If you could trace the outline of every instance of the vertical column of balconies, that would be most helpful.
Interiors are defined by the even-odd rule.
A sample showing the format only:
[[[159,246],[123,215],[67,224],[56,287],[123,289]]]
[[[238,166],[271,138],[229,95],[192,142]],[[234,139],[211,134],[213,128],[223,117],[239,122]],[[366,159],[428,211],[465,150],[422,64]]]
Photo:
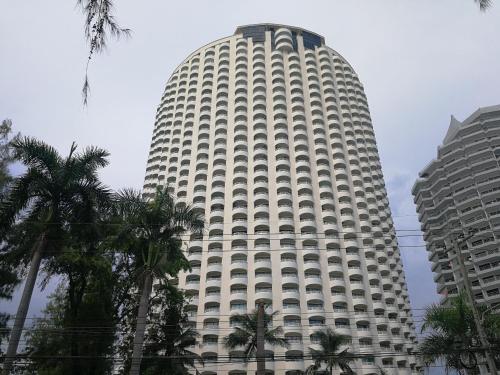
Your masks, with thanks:
[[[156,186],[160,174],[161,162],[161,150],[165,145],[165,135],[170,124],[169,119],[172,115],[167,106],[170,90],[170,82],[166,87],[165,91],[162,97],[161,102],[157,110],[155,125],[152,138],[149,155],[147,163],[145,180],[144,185],[144,195],[152,194]]]
[[[231,224],[230,258],[229,291],[226,309],[227,314],[243,313],[247,311],[248,266],[249,248],[247,237],[249,220],[248,213],[248,162],[249,158],[248,145],[249,132],[248,127],[248,66],[249,62],[247,41],[242,39],[236,41],[235,70],[234,99],[234,131],[233,146],[234,160],[232,174],[232,191],[231,202],[227,206],[231,219]],[[242,352],[234,351],[228,354],[235,360],[242,357]],[[244,365],[240,363],[235,363],[234,368],[241,369]],[[234,325],[229,322],[224,327],[228,330]]]
[[[314,268],[310,262],[317,260],[318,250],[315,225],[311,227],[306,224],[302,228],[302,223],[314,221],[314,206],[311,185],[311,169],[308,143],[308,134],[306,122],[306,109],[304,103],[304,93],[306,89],[301,64],[300,51],[290,51],[287,56],[288,63],[286,68],[289,85],[289,125],[293,139],[292,143],[290,139],[291,163],[291,169],[290,173],[293,187],[292,194],[292,202],[294,210],[294,223],[292,235],[286,240],[295,246],[296,252],[295,266],[290,265],[286,268],[282,267],[282,277],[289,279],[289,294],[293,294],[293,287],[298,291],[298,296],[291,296],[282,302],[284,310],[290,316],[300,316],[303,328],[287,333],[297,343],[294,347],[289,348],[285,354],[287,358],[293,359],[307,353],[304,349],[303,336],[307,332],[308,316],[308,309],[322,309],[323,300],[313,304],[308,304],[308,299],[306,291],[306,285],[313,277],[317,278],[319,269]],[[291,362],[287,369],[300,369],[300,363]]]
[[[292,50],[291,32],[287,29],[278,29],[275,36],[276,40],[276,49],[273,53],[273,69],[274,117],[274,129],[276,149],[276,191],[278,202],[277,213],[279,238],[275,241],[280,252],[276,254],[275,258],[280,266],[277,270],[281,274],[276,277],[281,279],[280,291],[282,303],[280,324],[284,326],[285,336],[290,342],[290,348],[278,350],[278,354],[291,360],[280,365],[283,370],[295,371],[304,369],[304,364],[291,359],[303,354],[303,334],[304,328],[301,323],[306,317],[304,313],[304,302],[300,299],[305,289],[298,272],[298,265],[297,258],[302,254],[297,249],[297,241],[301,239],[296,234],[299,230],[296,224],[298,219],[293,210],[293,204],[298,202],[296,198],[298,187],[294,165],[297,160],[290,160],[294,153],[292,140],[295,135],[294,131],[289,129],[293,126],[294,111],[292,107],[294,102],[290,95],[291,88],[287,86],[291,72],[288,64]]]
[[[174,121],[176,95],[178,82],[178,76],[177,72],[172,75],[166,88],[158,115],[149,156],[147,168],[147,173],[145,179],[145,194],[149,195],[153,194],[160,180],[164,181],[166,172],[164,164],[168,159],[170,141],[170,137]]]
[[[277,206],[279,225],[280,266],[277,270],[281,281],[281,293],[282,299],[278,305],[282,316],[284,329],[286,334],[296,336],[302,334],[301,323],[300,295],[297,260],[298,254],[295,237],[296,225],[297,202],[295,198],[297,187],[296,182],[295,160],[293,159],[295,134],[292,121],[292,103],[290,82],[289,78],[292,70],[296,69],[295,65],[291,63],[291,56],[278,50],[276,56],[282,55],[282,60],[278,60],[279,64],[276,69],[283,72],[283,82],[277,77],[273,82],[275,122],[276,168],[276,180]]]
[[[172,130],[170,134],[170,142],[168,150],[164,150],[165,154],[163,155],[166,159],[162,162],[166,164],[166,173],[163,185],[166,185],[170,193],[176,196],[178,193],[180,198],[185,198],[186,191],[183,188],[180,194],[178,185],[180,168],[180,158],[182,145],[181,142],[185,112],[186,96],[188,84],[188,66],[184,64],[178,68],[177,78],[177,89],[173,97],[176,99],[172,102],[173,106]]]
[[[194,131],[197,136],[197,126],[195,127],[195,117],[199,108],[199,82],[198,78],[199,74],[199,57],[195,56],[185,63],[183,67],[185,72],[187,72],[187,79],[188,83],[187,88],[185,113],[183,122],[182,145],[180,168],[176,184],[178,201],[186,203],[190,202],[192,198],[193,182],[192,173],[197,166],[196,162],[192,162]],[[199,292],[197,286],[199,286],[201,265],[201,247],[195,244],[192,248],[187,249],[186,255],[191,267],[191,271],[189,275],[189,280],[191,284],[188,290],[186,283],[188,279],[180,276],[179,287],[186,289],[189,299],[189,303],[186,309],[192,325],[196,325],[197,312],[199,299]]]
[[[350,317],[353,309],[347,309],[346,286],[351,285],[345,281],[346,273],[343,263],[343,251],[339,236],[339,229],[337,224],[336,201],[336,193],[333,187],[335,171],[343,167],[344,154],[338,117],[332,67],[328,50],[323,46],[313,53],[309,53],[309,60],[306,64],[308,75],[313,76],[313,88],[310,92],[311,107],[313,116],[314,147],[315,153],[317,176],[321,206],[320,216],[322,220],[321,226],[324,237],[324,243],[321,248],[326,248],[326,252],[322,252],[322,264],[327,276],[325,291],[329,292],[325,296],[327,316],[327,324],[335,327],[340,332],[351,337],[353,333],[350,327]]]
[[[190,203],[193,199],[193,191],[196,191],[198,195],[198,205],[196,208],[204,212],[204,192],[201,192],[198,184],[199,180],[194,178],[196,170],[200,169],[199,160],[193,158],[199,154],[193,151],[199,144],[199,131],[198,122],[200,114],[200,93],[202,85],[204,81],[199,71],[200,61],[199,55],[194,55],[186,65],[190,64],[190,69],[188,91],[188,104],[186,110],[185,134],[188,138],[182,153],[182,161],[183,167],[179,175],[178,185],[180,189],[187,190],[186,201]],[[199,293],[202,258],[202,241],[198,238],[190,238],[189,245],[186,256],[192,268],[192,273],[186,276],[182,275],[179,279],[179,287],[184,289],[189,298],[186,309],[191,325],[196,329],[196,322],[198,315]],[[203,201],[200,205],[200,199]]]
[[[193,144],[193,135],[197,93],[198,83],[198,63],[189,60],[181,69],[181,78],[187,81],[187,86],[185,94],[185,104],[179,103],[180,108],[184,107],[184,115],[182,121],[182,130],[179,155],[180,161],[176,182],[176,195],[179,202],[187,203],[187,199],[189,179],[189,174],[191,167],[191,160]],[[193,270],[199,270],[200,265],[197,263],[191,266],[194,266]],[[166,168],[166,166],[161,167]]]
[[[207,138],[204,133],[205,130],[200,127],[198,123],[209,120],[206,118],[201,119],[206,108],[206,103],[203,103],[201,91],[207,88],[208,81],[204,72],[200,72],[200,55],[195,55],[190,59],[191,70],[189,78],[188,100],[189,112],[186,116],[189,120],[186,123],[186,135],[190,135],[192,139],[190,145],[186,143],[186,148],[183,152],[183,160],[189,159],[193,161],[185,164],[190,166],[180,173],[178,185],[183,188],[186,187],[187,191],[186,202],[195,202],[194,207],[204,214],[205,210],[205,184],[207,177],[207,162],[208,158],[204,156],[204,150],[208,149]],[[199,294],[202,265],[202,255],[203,243],[202,238],[192,237],[188,243],[187,258],[192,268],[192,273],[180,277],[179,286],[185,290],[190,299],[187,307],[187,311],[191,324],[196,328],[196,322],[199,318],[198,314]],[[194,103],[191,101],[194,96]],[[190,126],[192,121],[193,126]]]
[[[212,177],[210,181],[210,195],[206,194],[211,206],[206,208],[209,213],[208,238],[208,251],[206,255],[206,283],[204,291],[200,293],[202,297],[204,312],[205,317],[216,316],[219,324],[219,332],[204,334],[202,338],[202,356],[213,358],[219,353],[222,346],[220,338],[220,329],[224,319],[220,318],[224,311],[223,301],[221,297],[223,270],[223,261],[224,251],[230,250],[230,245],[226,240],[225,234],[230,226],[225,224],[226,217],[225,208],[232,199],[227,197],[226,170],[226,154],[228,119],[229,66],[229,43],[222,43],[214,47],[214,77],[215,89],[212,95],[213,104],[212,109],[213,120],[210,128],[212,149],[210,153]]]
[[[315,236],[316,246],[319,251],[313,255],[304,256],[306,297],[308,306],[307,323],[304,335],[307,346],[314,346],[314,335],[317,330],[321,329],[320,324],[334,325],[333,310],[331,299],[330,281],[328,266],[328,254],[327,250],[329,243],[323,222],[323,213],[327,210],[331,210],[335,207],[333,191],[331,187],[330,162],[326,144],[326,134],[324,128],[325,109],[322,103],[321,85],[315,51],[301,48],[302,41],[299,37],[299,50],[303,57],[302,66],[302,73],[304,77],[304,102],[307,114],[308,132],[308,143],[311,171],[309,183],[312,191],[312,195],[315,202],[313,215],[301,219],[301,232],[311,233]],[[310,310],[310,306],[316,307]]]
[[[236,235],[231,237],[231,255],[229,281],[230,288],[228,312],[245,313],[247,309],[248,283],[248,258],[252,256],[254,252],[249,252],[249,246],[247,238],[248,224],[252,219],[248,215],[248,198],[249,184],[248,177],[249,153],[248,146],[249,142],[248,99],[248,87],[249,61],[247,40],[239,38],[236,42],[234,98],[235,103],[234,116],[234,130],[233,147],[234,159],[232,175],[232,201],[229,207],[231,214],[232,228],[231,233]],[[231,355],[236,356],[242,353],[232,352]],[[233,327],[230,323],[227,328]]]
[[[206,361],[213,361],[217,356],[217,350],[213,350],[214,341],[218,334],[219,318],[216,312],[217,307],[207,294],[210,287],[218,287],[216,271],[210,269],[208,252],[214,249],[220,250],[221,242],[212,243],[208,241],[214,208],[210,198],[212,190],[213,171],[212,167],[213,159],[213,147],[214,135],[212,130],[215,116],[215,92],[214,87],[215,53],[214,47],[200,51],[200,72],[201,90],[199,94],[199,105],[196,154],[196,167],[194,173],[194,181],[192,193],[192,204],[204,213],[207,228],[202,238],[192,237],[189,246],[189,257],[197,257],[200,250],[201,260],[200,273],[199,277],[186,275],[186,285],[191,276],[195,287],[198,280],[198,296],[196,308],[197,312],[197,321],[203,346],[201,354]],[[206,351],[205,343],[210,347]],[[214,272],[213,276],[208,272]]]
[[[271,78],[272,108],[273,120],[270,127],[272,129],[274,149],[274,158],[272,174],[275,188],[271,193],[276,198],[272,216],[271,231],[275,234],[270,246],[278,251],[274,251],[272,255],[274,272],[276,273],[273,286],[274,290],[275,305],[280,306],[283,299],[299,299],[298,284],[292,283],[283,284],[281,270],[296,270],[296,251],[294,245],[293,235],[295,231],[294,222],[294,216],[292,208],[292,183],[290,175],[290,158],[287,104],[287,98],[284,61],[288,52],[277,48],[270,55],[271,70],[270,68]],[[284,335],[292,341],[294,345],[298,345],[301,337],[300,315],[293,311],[285,313],[281,307],[277,324],[284,326]],[[285,348],[275,348],[276,355],[283,356],[287,353]],[[286,43],[287,32],[283,37],[278,34],[282,43]],[[279,364],[281,369],[289,368],[292,364]]]
[[[248,212],[248,163],[249,155],[247,146],[249,134],[248,127],[248,66],[249,62],[247,40],[237,40],[236,44],[234,85],[232,94],[234,99],[234,130],[232,144],[234,159],[232,174],[231,200],[227,204],[228,211],[226,216],[231,223],[227,233],[231,233],[229,244],[229,254],[230,274],[225,275],[228,289],[224,295],[229,296],[225,302],[224,312],[227,316],[237,314],[247,313],[248,281],[248,257],[252,255],[248,250],[248,225],[249,221]],[[239,350],[234,350],[228,353],[233,361],[238,362],[228,368],[228,370],[241,369],[244,365],[240,363],[243,353]],[[234,324],[229,321],[223,325],[228,333]]]
[[[356,338],[353,342],[354,349],[359,352],[370,353],[377,352],[378,348],[373,345],[371,332],[375,327],[368,311],[373,311],[371,296],[368,292],[366,276],[367,266],[365,262],[361,226],[357,212],[356,198],[364,193],[364,189],[355,191],[352,175],[356,175],[356,161],[357,151],[359,146],[353,136],[351,108],[347,99],[346,87],[351,84],[343,74],[344,65],[348,65],[342,62],[334,67],[334,78],[337,88],[337,94],[340,111],[340,117],[342,128],[340,135],[346,148],[342,159],[334,165],[334,171],[337,182],[337,188],[339,199],[339,209],[342,231],[343,248],[341,252],[347,266],[347,282],[352,301],[350,325],[351,323],[352,336]],[[367,358],[365,362],[373,359]]]
[[[324,136],[327,141],[330,166],[323,165],[318,170],[318,178],[320,186],[320,191],[323,196],[322,205],[323,230],[325,234],[325,239],[329,285],[329,298],[333,312],[331,323],[339,333],[351,336],[350,319],[353,309],[346,295],[346,286],[349,287],[349,277],[343,253],[338,224],[340,201],[345,202],[348,198],[345,192],[341,192],[337,189],[336,170],[340,170],[345,167],[345,157],[337,106],[337,100],[331,60],[329,55],[325,48],[320,48],[319,53],[319,63],[324,112],[323,117],[326,121],[326,127],[329,136]],[[343,175],[337,174],[340,182]]]

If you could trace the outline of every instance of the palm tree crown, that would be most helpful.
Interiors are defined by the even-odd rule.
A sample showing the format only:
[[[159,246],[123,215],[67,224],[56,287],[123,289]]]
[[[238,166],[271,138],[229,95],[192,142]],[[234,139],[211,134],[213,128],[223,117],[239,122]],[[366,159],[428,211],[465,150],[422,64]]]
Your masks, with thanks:
[[[24,235],[15,240],[20,243],[9,247],[9,253],[4,255],[4,259],[15,267],[29,262],[30,266],[25,285],[10,337],[4,369],[4,373],[9,373],[15,357],[35,283],[42,259],[57,256],[74,230],[76,226],[89,224],[85,222],[98,207],[109,203],[110,193],[100,182],[97,173],[98,169],[107,165],[108,151],[94,147],[88,147],[81,153],[76,153],[76,144],[72,144],[69,155],[64,158],[52,147],[33,138],[25,137],[16,139],[11,144],[14,158],[23,162],[27,169],[24,174],[13,180],[6,197],[0,204],[0,240],[6,242],[13,232],[14,225],[18,221]],[[50,248],[50,254],[46,251]]]
[[[258,311],[254,310],[251,314],[239,314],[231,317],[231,321],[235,323],[234,331],[224,338],[224,344],[227,349],[234,349],[240,347],[244,347],[244,359],[248,360],[255,356],[257,348],[257,337],[258,315]],[[277,311],[270,314],[266,313],[264,315],[264,339],[267,344],[274,346],[288,347],[289,345],[287,339],[278,337],[283,334],[283,330],[281,326],[272,329],[272,323],[273,317],[278,313]]]
[[[187,233],[200,234],[204,227],[204,221],[201,215],[189,205],[177,204],[166,188],[159,188],[152,200],[146,200],[139,191],[130,190],[124,190],[116,196],[116,206],[120,224],[115,243],[121,251],[125,251],[134,258],[139,278],[146,273],[150,273],[155,277],[163,279],[168,275],[176,276],[180,269],[189,269],[189,264],[182,250],[182,236]]]
[[[455,298],[451,299],[451,306],[443,306],[434,304],[427,308],[422,327],[422,331],[432,331],[424,339],[419,347],[425,364],[429,365],[443,359],[447,370],[454,369],[461,373],[468,370],[477,369],[477,348],[480,342],[471,308],[468,304],[466,296],[462,293]],[[500,316],[491,313],[486,306],[477,306],[483,318],[483,323],[490,345],[496,346],[500,345]]]
[[[39,231],[47,231],[58,235],[65,226],[72,223],[70,219],[77,219],[76,214],[81,212],[93,203],[105,204],[109,201],[110,192],[99,180],[97,170],[107,165],[109,153],[102,149],[95,147],[87,147],[83,153],[76,153],[76,144],[72,144],[69,155],[64,159],[54,148],[42,142],[29,137],[15,139],[11,145],[14,157],[24,163],[27,168],[26,172],[14,180],[5,200],[1,202],[0,211],[0,234],[4,236],[18,218],[29,221],[31,225]]]
[[[140,293],[140,298],[137,315],[130,374],[139,375],[140,369],[146,323],[146,317],[148,313],[151,293],[154,278],[168,282],[168,276],[175,277],[179,271],[189,269],[189,264],[182,250],[182,236],[188,233],[200,235],[204,227],[204,221],[199,213],[188,205],[176,203],[166,188],[159,187],[153,199],[149,200],[136,191],[132,190],[124,190],[116,196],[116,208],[119,227],[114,245],[132,258],[133,266],[136,276],[136,285]]]
[[[333,369],[338,367],[347,374],[354,374],[349,364],[354,360],[354,356],[348,352],[348,348],[341,351],[341,348],[350,342],[350,338],[344,335],[338,334],[328,327],[325,331],[317,331],[315,335],[319,341],[320,349],[309,348],[310,353],[314,363],[306,370],[306,374],[315,374],[320,369],[322,365],[325,365],[327,370],[331,374],[333,374]]]

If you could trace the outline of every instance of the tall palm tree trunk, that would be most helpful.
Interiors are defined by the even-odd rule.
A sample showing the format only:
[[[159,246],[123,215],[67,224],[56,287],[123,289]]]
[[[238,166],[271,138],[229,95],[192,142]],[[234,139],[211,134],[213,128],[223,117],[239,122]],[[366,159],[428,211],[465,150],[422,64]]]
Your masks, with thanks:
[[[136,323],[136,328],[133,345],[133,350],[129,375],[139,375],[140,367],[142,356],[142,351],[143,345],[146,326],[148,308],[149,306],[149,300],[152,289],[152,275],[148,272],[145,277],[141,294]]]
[[[6,353],[3,371],[4,375],[9,375],[12,370],[18,347],[24,326],[31,299],[41,262],[43,252],[46,245],[46,236],[43,232],[34,246],[29,270],[21,299],[18,308],[9,340],[8,347]]]
[[[257,365],[257,370],[256,375],[265,375],[265,336],[264,338],[265,332],[265,322],[264,324],[265,314],[264,305],[261,301],[258,308],[257,321],[256,353]]]

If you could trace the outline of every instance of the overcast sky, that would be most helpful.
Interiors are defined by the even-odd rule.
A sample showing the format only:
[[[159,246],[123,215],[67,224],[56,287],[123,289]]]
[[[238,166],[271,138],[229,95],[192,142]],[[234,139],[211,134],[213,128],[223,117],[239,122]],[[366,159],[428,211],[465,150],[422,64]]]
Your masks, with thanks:
[[[66,153],[73,140],[80,145],[99,145],[111,151],[111,164],[102,174],[103,181],[114,188],[142,186],[156,107],[171,72],[190,53],[208,42],[232,34],[238,25],[266,22],[272,22],[299,26],[323,35],[327,44],[346,58],[358,73],[366,90],[393,212],[398,230],[419,228],[410,191],[417,174],[433,157],[446,132],[451,114],[462,120],[479,107],[500,103],[500,5],[497,1],[487,13],[480,12],[473,0],[347,0],[309,1],[275,0],[149,1],[115,0],[115,15],[120,24],[133,30],[131,40],[110,41],[108,52],[94,58],[89,71],[92,92],[88,108],[83,108],[80,94],[88,51],[83,36],[83,16],[72,0],[26,0],[2,1],[0,11],[0,119],[11,118],[17,131],[40,138]],[[403,258],[413,307],[418,309],[438,299],[424,248],[403,249]],[[422,243],[420,238],[400,239],[402,245]],[[35,305],[42,303],[43,296],[37,299]],[[417,318],[423,312],[415,310]]]

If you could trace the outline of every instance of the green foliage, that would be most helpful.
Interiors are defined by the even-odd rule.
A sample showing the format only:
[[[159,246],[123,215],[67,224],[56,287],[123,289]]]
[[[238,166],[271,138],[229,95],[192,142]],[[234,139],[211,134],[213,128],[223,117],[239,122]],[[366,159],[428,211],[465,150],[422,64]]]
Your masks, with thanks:
[[[227,349],[244,348],[244,359],[248,361],[255,356],[257,348],[257,337],[258,315],[258,310],[256,309],[250,314],[235,315],[231,317],[231,321],[235,323],[234,331],[224,338],[224,344]],[[264,312],[264,339],[267,344],[274,346],[288,347],[289,345],[287,340],[278,336],[283,335],[283,330],[281,326],[277,326],[276,328],[272,328],[273,317],[279,313],[277,311],[270,314]]]
[[[186,205],[178,205],[166,189],[158,189],[153,199],[149,200],[143,198],[141,193],[133,190],[124,190],[116,196],[116,212],[118,229],[111,246],[125,253],[131,261],[131,266],[140,285],[144,276],[147,272],[159,279],[164,279],[169,276],[175,277],[179,271],[189,269],[189,264],[182,249],[182,236],[189,233],[200,234],[204,227],[204,220],[194,209]]]
[[[462,293],[458,297],[451,299],[451,306],[432,305],[426,310],[422,332],[429,332],[420,345],[420,349],[424,363],[428,366],[443,360],[447,374],[452,368],[462,374],[467,370],[474,369],[478,370],[477,365],[480,343],[471,307],[467,302],[466,296]],[[479,311],[483,318],[483,326],[487,334],[490,345],[500,346],[500,316],[493,314],[484,306],[479,306]]]
[[[25,173],[13,179],[5,197],[0,203],[0,233],[2,272],[11,283],[1,283],[0,288],[12,292],[11,285],[21,276],[28,263],[34,267],[30,277],[32,281],[38,274],[39,263],[32,265],[30,260],[35,252],[40,252],[44,262],[45,278],[41,285],[46,283],[49,277],[55,274],[75,275],[62,267],[71,264],[63,259],[69,250],[87,251],[95,248],[96,229],[94,225],[82,225],[82,223],[94,222],[100,210],[109,205],[110,193],[99,181],[97,170],[107,165],[107,151],[94,147],[88,147],[81,153],[76,152],[76,145],[72,144],[68,157],[63,157],[52,147],[41,141],[27,137],[18,137],[11,142],[12,157],[24,164],[27,168]],[[21,331],[22,327],[13,327],[11,336],[17,336]],[[9,344],[9,350],[16,351],[17,342],[13,339]],[[84,295],[83,288],[76,299]],[[23,310],[27,312],[27,301]]]
[[[12,143],[13,156],[27,165],[26,173],[12,180],[6,199],[0,201],[0,297],[10,297],[14,288],[29,267],[35,243],[41,243],[43,277],[40,284],[45,285],[52,276],[57,275],[60,281],[59,289],[50,297],[42,318],[36,321],[33,329],[27,330],[27,350],[22,355],[26,365],[22,373],[47,375],[72,374],[76,375],[107,374],[113,370],[113,357],[117,351],[126,358],[130,356],[130,346],[136,326],[139,301],[134,291],[141,291],[146,275],[161,282],[149,302],[148,325],[145,341],[145,356],[141,372],[145,374],[184,374],[201,359],[188,349],[196,341],[197,333],[187,325],[187,317],[185,312],[186,296],[168,283],[181,271],[189,269],[189,264],[184,255],[182,235],[201,235],[204,225],[203,219],[192,207],[176,203],[166,189],[159,189],[153,199],[147,200],[138,192],[129,189],[113,196],[99,181],[96,170],[107,165],[107,152],[99,148],[91,147],[78,154],[73,144],[67,157],[62,157],[53,147],[32,138],[17,138]],[[0,325],[5,323],[5,317],[0,317]],[[0,333],[7,334],[5,327]]]
[[[62,158],[54,148],[38,140],[26,137],[15,139],[11,144],[14,157],[24,163],[27,168],[26,172],[13,180],[7,196],[0,204],[0,239],[4,240],[0,254],[5,264],[16,269],[25,265],[29,262],[33,245],[42,233],[47,237],[46,248],[50,248],[50,252],[43,253],[44,259],[51,259],[60,253],[70,241],[75,242],[76,235],[80,236],[80,240],[87,238],[94,238],[94,227],[80,224],[92,222],[97,216],[97,210],[108,205],[110,194],[98,179],[97,170],[107,165],[107,152],[99,148],[89,147],[82,153],[76,153],[76,144],[72,145],[68,157]]]
[[[202,359],[188,348],[195,344],[198,333],[188,325],[188,319],[185,309],[187,299],[185,294],[174,287],[167,284],[159,285],[151,302],[151,311],[149,315],[149,327],[146,333],[144,355],[141,365],[141,374],[148,375],[189,375],[189,368],[194,368],[196,363]]]
[[[347,350],[349,349],[339,350],[350,342],[350,338],[344,335],[338,334],[330,328],[325,329],[327,330],[315,332],[315,335],[319,340],[320,349],[309,348],[310,353],[314,362],[306,371],[306,374],[316,374],[321,368],[324,365],[329,373],[332,374],[334,368],[339,367],[345,374],[354,374],[354,373],[349,364],[355,359],[354,355]]]
[[[133,290],[149,293],[145,287],[147,278],[154,278],[162,282],[168,283],[171,278],[175,278],[180,270],[189,270],[189,263],[184,254],[182,236],[192,234],[197,235],[201,234],[204,227],[204,221],[197,211],[187,205],[177,204],[165,188],[159,188],[152,200],[145,199],[141,193],[133,190],[124,190],[116,195],[111,221],[114,225],[115,231],[107,243],[110,249],[117,252],[116,263],[116,268],[128,275],[128,291]],[[147,312],[150,305],[139,305],[139,301],[135,297],[131,299],[124,295],[122,312],[127,325],[138,334],[144,326],[139,320],[138,313],[139,308],[145,308]],[[132,337],[124,337],[120,346],[128,349]]]
[[[33,374],[46,375],[80,374],[80,375],[107,374],[112,374],[112,365],[113,345],[115,338],[113,309],[109,287],[107,287],[105,278],[89,280],[89,286],[83,297],[77,316],[72,316],[71,308],[66,285],[63,282],[51,296],[41,318],[35,321],[33,328],[27,332],[27,343],[26,358],[30,361],[26,371]],[[73,352],[76,347],[77,353]]]
[[[93,147],[86,148],[83,153],[76,153],[76,144],[72,145],[68,156],[64,158],[52,147],[33,138],[16,138],[11,144],[14,157],[25,164],[27,169],[24,174],[14,179],[6,199],[0,203],[0,234],[3,238],[18,218],[30,223],[33,231],[46,232],[52,248],[61,248],[61,238],[67,228],[73,225],[80,225],[79,219],[86,214],[89,207],[105,204],[109,199],[109,191],[100,182],[97,174],[97,170],[107,165],[108,151]]]
[[[12,179],[9,169],[9,165],[12,161],[10,146],[10,138],[12,131],[12,121],[8,119],[4,119],[0,126],[0,201],[3,200]],[[15,287],[20,281],[17,273],[10,263],[5,260],[5,249],[8,245],[4,242],[0,247],[0,299],[11,299]],[[0,354],[2,354],[2,342],[9,335],[9,330],[7,326],[10,317],[9,314],[0,312]]]
[[[12,121],[9,119],[4,119],[0,125],[0,202],[3,198],[12,179],[9,169],[9,165],[13,160],[11,153],[11,149],[10,145],[12,132]]]

